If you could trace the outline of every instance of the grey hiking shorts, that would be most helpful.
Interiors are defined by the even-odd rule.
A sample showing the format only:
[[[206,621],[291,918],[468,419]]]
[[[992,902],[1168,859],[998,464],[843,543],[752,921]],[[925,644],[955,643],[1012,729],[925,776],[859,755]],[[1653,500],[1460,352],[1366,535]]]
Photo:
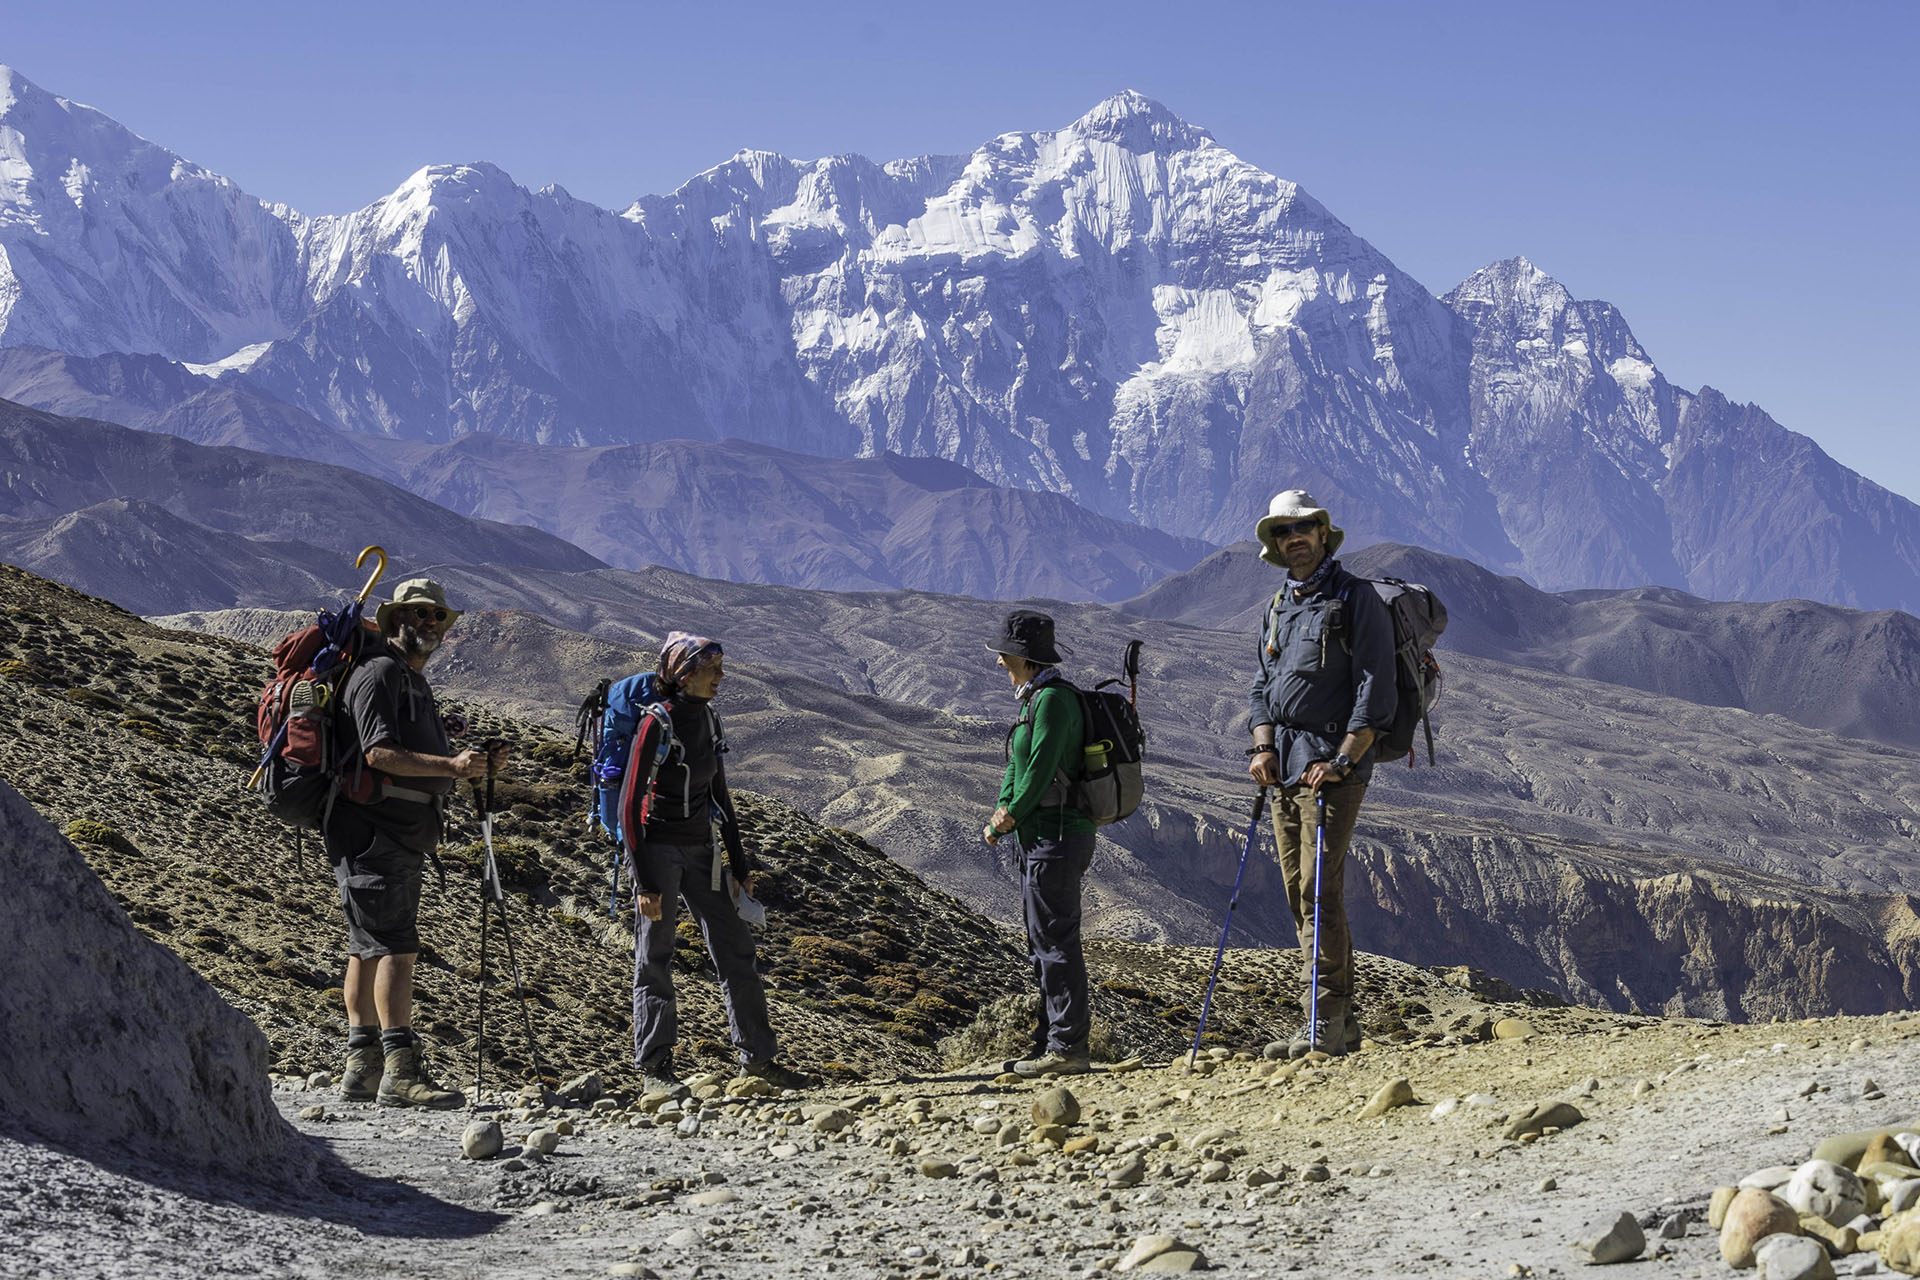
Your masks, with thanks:
[[[342,855],[331,838],[329,845],[347,927],[349,954],[362,958],[416,954],[420,949],[417,919],[423,881],[425,855],[407,849],[384,834],[362,826],[357,834],[364,839],[351,842],[365,847]]]

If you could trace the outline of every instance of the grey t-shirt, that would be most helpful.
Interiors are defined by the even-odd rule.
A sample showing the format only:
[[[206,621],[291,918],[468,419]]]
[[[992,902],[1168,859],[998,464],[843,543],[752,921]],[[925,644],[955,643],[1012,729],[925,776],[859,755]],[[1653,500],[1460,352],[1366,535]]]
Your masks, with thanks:
[[[453,753],[428,681],[389,649],[367,658],[348,676],[340,696],[335,724],[342,735],[344,782],[350,789],[356,767],[364,767],[364,751],[381,745],[445,757]],[[378,799],[367,805],[356,804],[344,797],[336,806],[336,818],[360,819],[413,851],[424,853],[436,846],[441,836],[441,820],[436,806],[393,798]],[[396,777],[396,786],[437,795],[450,794],[456,783],[451,777]]]

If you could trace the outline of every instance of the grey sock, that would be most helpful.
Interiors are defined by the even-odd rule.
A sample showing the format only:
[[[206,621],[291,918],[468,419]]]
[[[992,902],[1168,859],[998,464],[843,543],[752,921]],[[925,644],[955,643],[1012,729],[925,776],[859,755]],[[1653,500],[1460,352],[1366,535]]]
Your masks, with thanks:
[[[350,1025],[347,1037],[347,1046],[349,1050],[375,1047],[381,1043],[381,1029],[376,1025],[364,1026]]]
[[[383,1052],[388,1054],[414,1047],[415,1038],[410,1026],[383,1029],[379,1034]]]

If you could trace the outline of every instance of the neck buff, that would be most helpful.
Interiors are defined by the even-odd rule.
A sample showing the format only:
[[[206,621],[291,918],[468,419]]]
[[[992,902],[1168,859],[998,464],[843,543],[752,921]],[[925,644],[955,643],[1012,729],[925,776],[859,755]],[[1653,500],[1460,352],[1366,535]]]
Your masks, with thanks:
[[[1016,690],[1016,697],[1024,701],[1051,680],[1058,678],[1057,668],[1052,666],[1044,666],[1031,679]]]
[[[1324,557],[1320,565],[1306,579],[1296,582],[1289,578],[1289,585],[1294,594],[1293,598],[1297,600],[1304,598],[1307,594],[1319,591],[1330,577],[1338,562],[1331,555]]]

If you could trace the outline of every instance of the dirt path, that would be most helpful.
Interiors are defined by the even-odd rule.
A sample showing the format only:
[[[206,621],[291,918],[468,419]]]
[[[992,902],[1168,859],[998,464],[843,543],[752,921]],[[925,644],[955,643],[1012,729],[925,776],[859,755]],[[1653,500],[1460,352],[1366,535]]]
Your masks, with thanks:
[[[1069,1156],[1025,1142],[1037,1084],[1000,1085],[986,1072],[771,1100],[707,1103],[696,1137],[632,1110],[566,1113],[579,1128],[548,1161],[513,1170],[517,1141],[545,1121],[505,1118],[509,1156],[476,1164],[459,1155],[466,1117],[340,1105],[321,1092],[287,1089],[277,1095],[289,1118],[319,1103],[328,1117],[297,1123],[341,1163],[330,1187],[297,1200],[252,1192],[225,1204],[0,1138],[0,1228],[13,1244],[0,1260],[4,1275],[601,1276],[623,1263],[663,1277],[1007,1275],[1096,1274],[1147,1233],[1176,1234],[1230,1273],[1378,1276],[1560,1274],[1580,1265],[1566,1246],[1590,1223],[1629,1210],[1651,1225],[1677,1212],[1695,1219],[1656,1273],[1690,1277],[1721,1269],[1715,1242],[1698,1220],[1711,1189],[1767,1165],[1799,1161],[1822,1136],[1920,1115],[1920,1018],[1886,1018],[1721,1028],[1685,1022],[1449,1046],[1376,1048],[1271,1085],[1254,1074],[1271,1065],[1228,1061],[1203,1077],[1153,1069],[1067,1080],[1084,1113],[1068,1135],[1096,1138],[1094,1152]],[[1531,1144],[1503,1141],[1504,1117],[1539,1099],[1570,1096],[1588,1119]],[[1139,1187],[1109,1189],[1114,1146],[1171,1134],[1147,1159]],[[1377,1088],[1405,1076],[1424,1103],[1363,1121],[1357,1111]],[[818,1133],[800,1108],[846,1107],[848,1126]],[[1018,1123],[1020,1142],[1002,1148],[987,1121]],[[1207,1154],[1226,1156],[1224,1181],[1202,1182]],[[1433,1103],[1488,1095],[1436,1121]],[[928,1176],[922,1164],[951,1161],[953,1176]],[[1860,1096],[1869,1077],[1886,1091],[1877,1101]],[[1326,1181],[1301,1180],[1321,1159]]]

